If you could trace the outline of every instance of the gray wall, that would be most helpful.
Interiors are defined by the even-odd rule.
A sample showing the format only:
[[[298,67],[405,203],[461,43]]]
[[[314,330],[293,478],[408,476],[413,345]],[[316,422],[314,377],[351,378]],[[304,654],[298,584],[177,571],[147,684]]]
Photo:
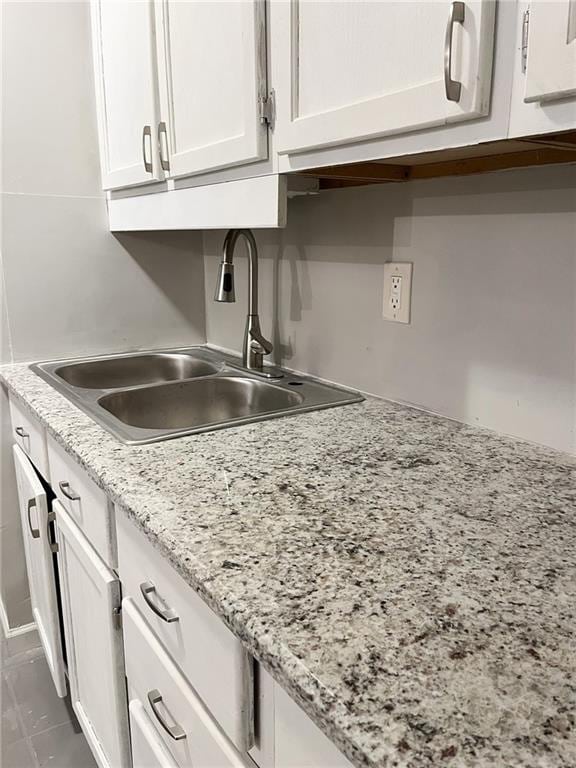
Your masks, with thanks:
[[[22,361],[92,354],[110,351],[195,343],[205,341],[203,260],[201,256],[201,236],[197,233],[167,233],[114,236],[107,231],[106,201],[100,186],[90,35],[89,3],[85,2],[2,3],[2,254],[1,361]],[[2,447],[0,513],[1,594],[11,627],[30,621],[28,597],[10,454],[10,428],[5,404],[2,399]]]
[[[258,233],[261,255],[261,301],[264,333],[273,333],[279,363],[392,399],[410,403],[468,423],[475,424],[575,453],[576,399],[576,175],[574,167],[535,169],[472,177],[332,191],[290,201],[286,231]],[[223,233],[204,234],[208,342],[238,351],[241,343],[246,292],[246,268],[239,263],[236,305],[214,304],[212,298]],[[411,325],[401,325],[382,320],[383,263],[389,260],[414,262]]]

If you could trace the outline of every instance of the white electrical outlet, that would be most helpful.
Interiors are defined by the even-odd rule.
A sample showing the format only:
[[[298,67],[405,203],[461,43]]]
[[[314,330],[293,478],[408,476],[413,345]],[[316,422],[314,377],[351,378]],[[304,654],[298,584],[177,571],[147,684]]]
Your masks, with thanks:
[[[395,322],[410,323],[412,263],[402,263],[386,262],[384,266],[384,281],[383,314],[384,318]]]

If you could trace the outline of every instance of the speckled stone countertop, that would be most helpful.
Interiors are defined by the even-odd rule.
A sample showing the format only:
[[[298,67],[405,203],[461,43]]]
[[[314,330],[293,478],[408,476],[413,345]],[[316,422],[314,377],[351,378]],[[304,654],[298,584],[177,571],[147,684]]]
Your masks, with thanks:
[[[576,460],[562,454],[380,400],[140,447],[122,445],[22,364],[0,368],[0,377],[98,484],[145,532],[151,540],[356,766],[463,766],[554,768],[576,767]]]

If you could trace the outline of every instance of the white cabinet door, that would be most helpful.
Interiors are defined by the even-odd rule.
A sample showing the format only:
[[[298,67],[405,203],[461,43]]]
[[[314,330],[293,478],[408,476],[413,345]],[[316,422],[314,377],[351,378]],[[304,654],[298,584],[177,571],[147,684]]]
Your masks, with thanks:
[[[489,114],[495,12],[493,0],[468,0],[461,4],[447,1],[325,2],[321,0],[295,0],[272,5],[272,46],[275,62],[273,72],[277,103],[275,146],[282,153],[345,143],[470,119]]]
[[[30,461],[19,446],[14,445],[13,449],[26,559],[33,615],[58,696],[65,697],[66,691],[65,669],[63,658],[53,562],[52,545],[50,539],[49,524],[51,519],[46,493]]]
[[[152,0],[92,0],[93,46],[103,188],[108,189],[140,184],[164,178],[158,159],[156,134],[158,119],[153,14]]]
[[[59,501],[54,501],[58,537],[60,572],[71,697],[76,714],[100,768],[126,768],[130,765],[122,635],[118,620],[118,612],[121,602],[120,581],[99,556]]]
[[[210,2],[194,0],[157,0],[156,22],[161,110],[160,140],[164,166],[170,176],[177,177],[255,161],[267,157],[267,127],[259,118],[259,99],[265,96],[266,81],[265,66],[265,21],[263,0],[233,0],[229,2]]]
[[[576,0],[565,0],[554,2],[540,0],[531,3],[529,11],[526,68],[525,101],[529,102],[559,99],[576,94]]]

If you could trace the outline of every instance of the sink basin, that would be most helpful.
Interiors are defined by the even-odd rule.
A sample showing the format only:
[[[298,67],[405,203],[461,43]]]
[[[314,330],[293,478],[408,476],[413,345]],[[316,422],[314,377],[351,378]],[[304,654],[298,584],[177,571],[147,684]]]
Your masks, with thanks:
[[[186,379],[209,375],[217,372],[219,366],[186,354],[172,353],[155,353],[139,355],[118,357],[64,365],[55,369],[54,374],[72,386],[93,389],[114,389]]]
[[[242,367],[237,357],[202,346],[181,349],[169,349],[78,360],[64,360],[33,364],[31,369],[121,441],[128,444],[146,444],[177,437],[220,429],[362,401],[363,397],[357,393],[283,370],[270,368],[263,372],[250,371]]]
[[[176,430],[195,428],[222,423],[286,409],[299,405],[303,399],[301,395],[262,381],[246,378],[221,376],[129,390],[106,395],[98,401],[100,406],[124,423],[141,429]]]

